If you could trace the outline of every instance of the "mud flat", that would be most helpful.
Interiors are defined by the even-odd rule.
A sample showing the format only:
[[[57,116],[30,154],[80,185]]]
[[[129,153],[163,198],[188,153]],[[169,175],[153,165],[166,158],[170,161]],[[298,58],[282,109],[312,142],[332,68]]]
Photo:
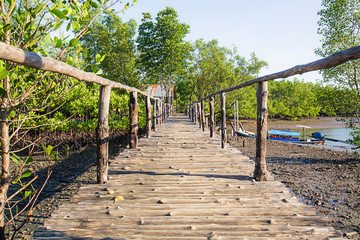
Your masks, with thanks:
[[[292,144],[275,141],[269,141],[267,147],[267,156],[268,170],[272,172],[276,179],[281,181],[287,185],[301,201],[307,204],[315,206],[319,214],[324,214],[328,216],[332,219],[332,225],[337,229],[342,231],[346,237],[353,239],[359,239],[360,225],[360,154],[352,152],[338,151],[322,148],[315,148],[311,146],[305,146],[297,144]],[[255,139],[240,137],[229,137],[229,143],[236,147],[246,155],[254,159],[255,155]]]

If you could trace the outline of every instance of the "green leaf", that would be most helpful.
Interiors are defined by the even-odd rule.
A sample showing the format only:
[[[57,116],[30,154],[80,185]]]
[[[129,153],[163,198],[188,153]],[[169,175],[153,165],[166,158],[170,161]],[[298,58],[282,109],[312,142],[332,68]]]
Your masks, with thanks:
[[[42,144],[42,147],[46,155],[50,157],[52,152],[53,147],[50,145],[48,147],[44,147],[46,146]]]
[[[5,89],[1,87],[0,88],[0,95],[5,95],[7,93]]]
[[[75,46],[79,43],[79,39],[75,38],[73,39],[71,39],[69,43],[69,47],[71,47]]]
[[[31,195],[32,192],[30,191],[25,191],[24,198],[26,198]]]
[[[54,28],[53,31],[54,31],[60,28],[64,22],[57,22],[54,24]]]
[[[9,72],[5,70],[6,71],[2,70],[0,73],[0,80],[4,79],[8,74]]]
[[[32,172],[31,170],[26,170],[26,172],[25,170],[21,176],[21,178],[25,178],[31,176]]]
[[[98,6],[95,2],[91,1],[91,6],[95,8],[98,8]]]
[[[63,45],[63,43],[61,39],[58,39],[57,43],[56,41],[56,46],[54,47],[58,48],[61,48]]]
[[[26,164],[32,163],[34,160],[32,157],[29,157],[26,162]]]
[[[14,162],[18,164],[20,164],[20,163],[16,157],[12,156],[10,156],[10,159]]]
[[[72,22],[72,27],[74,31],[77,31],[80,27],[80,25],[76,22]]]
[[[65,19],[66,17],[66,15],[61,11],[57,9],[52,9],[51,12],[52,13],[57,16],[57,17],[61,19]]]
[[[11,24],[7,23],[9,24],[5,24],[3,27],[3,31],[6,32],[11,28]]]
[[[71,23],[68,23],[67,28],[66,26],[66,31],[69,31],[71,26]]]

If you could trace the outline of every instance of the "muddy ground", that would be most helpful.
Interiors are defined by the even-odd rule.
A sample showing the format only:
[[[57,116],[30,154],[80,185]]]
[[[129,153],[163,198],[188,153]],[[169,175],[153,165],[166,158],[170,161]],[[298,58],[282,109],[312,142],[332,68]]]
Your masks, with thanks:
[[[286,184],[300,200],[306,204],[314,205],[319,214],[323,214],[329,216],[334,227],[342,232],[350,238],[359,239],[360,225],[360,155],[352,152],[337,151],[309,146],[285,143],[277,141],[269,141],[267,145],[267,156],[268,170],[272,172],[276,179]],[[253,159],[255,158],[255,139],[240,137],[229,137],[229,143],[236,147],[246,155]]]

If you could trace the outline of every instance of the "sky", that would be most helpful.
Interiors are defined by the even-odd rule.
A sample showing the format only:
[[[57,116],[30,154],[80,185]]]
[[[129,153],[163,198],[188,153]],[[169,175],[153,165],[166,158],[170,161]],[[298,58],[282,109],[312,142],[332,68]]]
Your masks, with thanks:
[[[259,76],[261,76],[285,70],[294,66],[311,62],[321,58],[314,53],[315,49],[321,46],[321,36],[317,32],[319,17],[317,13],[321,8],[321,0],[224,0],[220,1],[210,0],[138,0],[136,4],[119,16],[125,21],[133,18],[140,25],[143,12],[148,12],[155,18],[158,12],[168,6],[173,8],[178,12],[180,22],[190,25],[190,32],[186,40],[193,42],[201,38],[207,41],[217,39],[220,45],[230,48],[237,47],[239,55],[249,59],[252,52],[259,58],[268,62],[268,67],[260,72]],[[318,71],[294,76],[297,78],[312,82],[322,78]]]

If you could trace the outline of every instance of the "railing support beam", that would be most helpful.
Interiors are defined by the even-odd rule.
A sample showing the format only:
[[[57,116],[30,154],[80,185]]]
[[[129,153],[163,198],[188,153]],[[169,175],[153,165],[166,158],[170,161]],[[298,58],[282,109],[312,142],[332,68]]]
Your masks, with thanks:
[[[202,100],[201,103],[201,119],[202,129],[204,132],[206,128],[205,115],[205,107],[204,100]]]
[[[109,133],[108,119],[109,115],[109,108],[111,88],[110,86],[101,86],[100,91],[99,105],[98,120],[98,124],[96,130],[97,154],[97,183],[100,184],[107,182],[108,178],[108,155]]]
[[[151,119],[152,121],[151,116],[152,116],[151,111],[151,105],[150,96],[147,96],[146,99],[146,127],[147,133],[146,131],[147,137],[147,138],[151,138],[151,126],[152,128]]]
[[[212,97],[211,96],[209,100],[210,110],[210,137],[214,137],[215,125],[215,119],[214,102],[214,98]]]
[[[130,92],[129,110],[130,126],[130,148],[132,149],[136,149],[138,145],[138,109],[137,92]]]
[[[227,139],[226,132],[226,104],[225,104],[226,99],[226,95],[223,91],[220,95],[221,101],[221,148],[226,148],[226,143]]]
[[[267,82],[258,82],[257,97],[257,124],[256,147],[256,154],[255,165],[254,176],[255,180],[259,181],[263,181],[270,180],[270,175],[267,170],[266,163],[266,149],[267,127],[268,110],[267,108],[268,90],[268,86]]]

